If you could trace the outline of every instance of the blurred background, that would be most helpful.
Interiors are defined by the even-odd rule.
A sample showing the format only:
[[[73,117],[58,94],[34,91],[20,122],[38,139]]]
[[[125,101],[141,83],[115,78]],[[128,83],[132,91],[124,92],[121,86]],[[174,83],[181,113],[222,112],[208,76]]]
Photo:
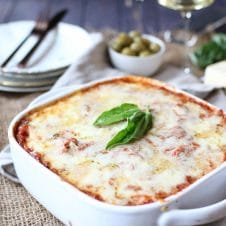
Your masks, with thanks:
[[[157,0],[139,0],[141,1],[133,0],[0,0],[0,23],[18,20],[30,20],[35,19],[38,13],[43,9],[47,7],[53,12],[65,7],[69,9],[69,12],[63,21],[82,26],[89,30],[99,30],[112,29],[120,31],[128,31],[133,29],[137,29],[146,33],[150,33],[163,31],[167,29],[173,29],[182,26],[181,18],[177,11],[167,9],[158,5]],[[217,0],[214,4],[202,10],[195,11],[192,20],[192,29],[196,31],[201,31],[205,26],[205,25],[226,15],[226,0]]]

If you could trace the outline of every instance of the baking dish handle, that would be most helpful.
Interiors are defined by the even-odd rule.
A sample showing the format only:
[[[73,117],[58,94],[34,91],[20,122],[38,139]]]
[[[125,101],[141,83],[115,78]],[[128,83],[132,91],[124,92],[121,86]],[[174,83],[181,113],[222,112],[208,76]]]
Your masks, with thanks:
[[[158,226],[187,226],[204,224],[218,220],[226,216],[226,199],[224,199],[224,200],[214,204],[204,207],[192,209],[178,209],[172,210],[161,215],[158,221]]]

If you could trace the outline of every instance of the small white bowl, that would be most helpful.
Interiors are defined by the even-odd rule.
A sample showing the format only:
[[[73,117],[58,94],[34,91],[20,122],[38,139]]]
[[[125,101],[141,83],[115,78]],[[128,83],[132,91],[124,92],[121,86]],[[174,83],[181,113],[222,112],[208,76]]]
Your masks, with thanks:
[[[166,48],[164,42],[158,38],[151,35],[143,35],[142,37],[146,38],[147,39],[152,42],[159,44],[161,50],[156,53],[149,56],[140,57],[138,56],[129,56],[116,52],[109,44],[108,50],[111,61],[114,66],[119,69],[123,71],[138,75],[149,76],[155,73],[160,66],[162,62],[163,55],[165,51]]]

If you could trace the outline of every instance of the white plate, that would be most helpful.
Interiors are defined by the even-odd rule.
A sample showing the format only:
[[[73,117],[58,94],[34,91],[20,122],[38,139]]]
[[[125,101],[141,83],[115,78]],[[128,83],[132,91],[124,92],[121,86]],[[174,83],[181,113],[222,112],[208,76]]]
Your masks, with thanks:
[[[78,58],[87,51],[91,44],[91,40],[87,32],[83,29],[77,26],[72,25],[63,23],[60,23],[58,27],[50,32],[30,60],[26,68],[20,68],[15,65],[23,58],[23,57],[35,42],[37,38],[36,36],[31,37],[13,58],[7,66],[3,71],[7,75],[12,77],[11,73],[18,74],[38,74],[45,73],[57,70],[61,70],[67,67]],[[13,22],[1,25],[0,26],[0,63],[3,62],[30,31],[34,25],[34,21],[20,21],[18,22]]]
[[[31,87],[18,87],[4,86],[0,85],[0,92],[2,91],[6,92],[21,93],[25,93],[36,92],[49,90],[52,87],[50,86]]]
[[[46,78],[50,78],[58,76],[63,74],[67,68],[68,67],[63,67],[65,68],[62,68],[45,72],[46,73],[15,73],[9,72],[7,71],[12,69],[11,68],[1,69],[0,67],[0,76],[5,78],[8,79],[14,79],[12,78],[18,79],[35,80],[43,79]],[[3,72],[6,71],[8,72]]]
[[[51,87],[55,82],[61,74],[58,74],[58,76],[53,76],[41,79],[35,78],[30,78],[30,75],[27,75],[28,78],[29,76],[29,79],[25,77],[20,77],[14,76],[10,77],[4,76],[0,73],[0,91],[11,92],[31,92],[44,91],[50,89]]]

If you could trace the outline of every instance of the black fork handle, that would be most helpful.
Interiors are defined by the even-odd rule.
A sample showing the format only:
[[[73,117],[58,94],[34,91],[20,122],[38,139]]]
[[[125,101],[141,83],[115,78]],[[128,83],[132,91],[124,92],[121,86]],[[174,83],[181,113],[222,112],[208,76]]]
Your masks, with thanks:
[[[48,32],[54,28],[55,28],[62,18],[66,15],[68,11],[67,9],[63,9],[57,13],[48,21],[48,25],[46,29],[44,30],[42,34],[40,34],[38,41],[36,43],[31,49],[25,56],[18,64],[19,67],[25,67],[28,61],[34,52],[41,43],[45,37]]]
[[[24,44],[29,38],[32,34],[32,30],[20,43],[16,48],[7,58],[1,65],[0,67],[2,68],[6,66],[8,63],[18,51]]]
[[[45,37],[47,33],[42,33],[44,34],[40,35],[37,41],[34,45],[30,50],[18,64],[19,67],[25,67],[28,61],[38,47],[41,43]]]

